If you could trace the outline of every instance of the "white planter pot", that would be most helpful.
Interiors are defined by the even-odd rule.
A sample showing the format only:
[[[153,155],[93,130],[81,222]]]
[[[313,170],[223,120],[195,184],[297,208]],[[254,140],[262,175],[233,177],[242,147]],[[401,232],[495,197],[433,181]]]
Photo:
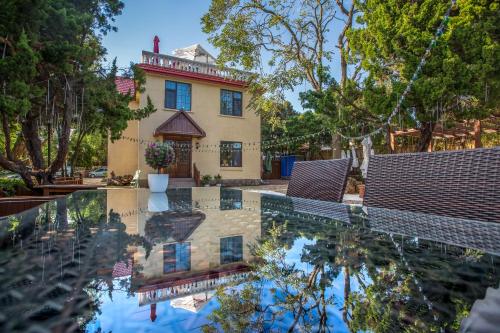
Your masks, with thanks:
[[[166,192],[168,186],[169,176],[168,174],[148,174],[148,184],[150,191],[155,193],[158,192]]]
[[[148,211],[151,212],[159,212],[168,211],[169,209],[169,205],[168,198],[166,194],[167,193],[150,193],[148,200]]]

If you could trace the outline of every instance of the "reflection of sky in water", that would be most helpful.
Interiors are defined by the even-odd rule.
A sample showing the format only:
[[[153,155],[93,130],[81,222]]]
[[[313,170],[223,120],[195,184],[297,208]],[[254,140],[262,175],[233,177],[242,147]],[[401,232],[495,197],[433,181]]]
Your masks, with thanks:
[[[326,282],[325,298],[334,300],[326,308],[328,328],[335,332],[346,332],[344,305],[344,269],[349,266],[350,284],[349,326],[354,330],[399,332],[409,330],[417,332],[438,331],[458,331],[465,320],[468,328],[477,323],[499,327],[500,292],[498,287],[500,279],[500,224],[428,216],[414,213],[369,209],[367,218],[342,206],[316,203],[310,208],[303,202],[287,198],[213,188],[168,192],[169,207],[155,206],[156,213],[149,211],[151,194],[146,190],[82,191],[11,217],[8,224],[0,224],[0,234],[17,223],[13,233],[4,239],[4,247],[0,248],[1,270],[9,274],[0,274],[0,332],[65,331],[75,320],[64,321],[67,315],[79,318],[85,332],[169,332],[198,331],[220,304],[215,297],[194,303],[192,293],[199,295],[218,284],[231,280],[220,276],[226,274],[233,278],[247,276],[248,263],[263,263],[248,252],[247,246],[260,238],[266,241],[263,248],[269,256],[275,247],[286,249],[286,265],[306,275],[297,289],[302,290],[309,275],[319,269]],[[274,305],[272,310],[277,311],[276,299],[283,299],[285,291],[274,286],[287,278],[278,261],[277,270],[269,272],[271,281],[252,282],[251,286],[260,294],[260,306]],[[161,287],[181,277],[174,291],[180,297],[165,301],[172,289],[150,294],[126,295],[131,281],[129,262],[134,264],[133,288]],[[293,315],[286,311],[279,316],[271,328],[284,331],[291,326]],[[316,332],[319,315],[315,310],[307,313],[304,319]],[[336,219],[316,220],[307,215],[332,210]],[[190,251],[180,247],[167,256],[163,245],[191,243]],[[151,322],[151,305],[138,306],[152,299],[156,302],[156,320]],[[114,279],[114,291],[109,298],[106,282],[117,276],[130,276]],[[190,273],[164,274],[166,268],[184,271],[190,267]],[[192,211],[193,201],[209,208]],[[259,276],[273,265],[269,263],[255,273]],[[238,293],[249,283],[228,290]],[[160,203],[168,202],[165,195],[161,195]],[[276,241],[269,239],[276,229]],[[195,288],[189,279],[195,277]],[[477,223],[472,230],[469,223]],[[175,266],[164,265],[175,261]]]
[[[164,332],[168,331],[175,332],[182,331],[199,330],[202,325],[207,323],[206,316],[212,312],[218,306],[217,301],[213,298],[210,300],[196,313],[180,308],[175,308],[170,305],[171,301],[164,301],[156,305],[156,319],[153,323],[150,318],[150,305],[139,307],[138,295],[128,297],[126,291],[118,291],[114,290],[111,301],[107,293],[103,293],[101,297],[101,314],[96,314],[96,319],[89,323],[86,328],[86,332],[96,332],[100,330],[103,332],[121,332],[128,333]],[[115,288],[119,287],[115,280]]]
[[[128,296],[126,291],[119,290],[118,279],[114,280],[115,289],[112,294],[111,300],[107,292],[101,292],[100,297],[101,303],[101,314],[96,314],[96,318],[87,325],[86,332],[135,332],[139,333],[146,332],[161,332],[200,331],[202,326],[209,323],[207,318],[219,305],[216,297],[211,298],[195,313],[186,309],[173,307],[170,299],[156,304],[156,313],[157,317],[153,323],[150,318],[150,305],[139,306],[138,296]],[[350,332],[342,318],[342,309],[344,302],[344,276],[341,272],[326,290],[325,295],[327,299],[334,295],[334,304],[327,306],[328,326],[336,332]],[[285,259],[288,264],[294,264],[297,269],[306,273],[310,273],[314,267],[310,264],[300,260],[304,246],[317,244],[315,240],[303,238],[297,238],[290,249],[286,253]],[[275,295],[270,290],[276,286],[272,281],[264,281],[262,285],[263,289],[261,295],[262,305],[274,304],[276,296],[283,297],[279,292]],[[293,320],[293,313],[287,312],[279,316],[272,326],[273,330],[287,330]],[[359,291],[359,284],[356,278],[351,277],[351,292]],[[317,313],[313,310],[308,318],[310,324],[315,324],[317,320]],[[361,276],[365,284],[371,284],[370,280],[362,269]],[[243,284],[242,284],[234,288],[241,291]]]

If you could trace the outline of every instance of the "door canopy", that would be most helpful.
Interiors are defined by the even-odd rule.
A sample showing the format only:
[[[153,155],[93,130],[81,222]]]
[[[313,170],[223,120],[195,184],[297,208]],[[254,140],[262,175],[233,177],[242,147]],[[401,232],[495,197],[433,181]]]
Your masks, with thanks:
[[[205,131],[184,111],[179,111],[172,116],[159,126],[154,132],[154,136],[167,135],[175,135],[195,137],[205,137],[206,135]]]

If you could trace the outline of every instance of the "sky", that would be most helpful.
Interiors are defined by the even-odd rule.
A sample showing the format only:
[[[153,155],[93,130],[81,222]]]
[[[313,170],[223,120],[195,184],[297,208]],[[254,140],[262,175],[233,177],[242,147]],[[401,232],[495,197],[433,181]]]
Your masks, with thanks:
[[[103,38],[103,43],[108,51],[107,61],[111,62],[113,58],[117,58],[118,67],[128,67],[131,62],[140,62],[142,50],[153,51],[153,37],[158,34],[160,41],[160,53],[169,54],[175,49],[185,47],[198,43],[215,56],[219,53],[208,41],[208,36],[202,32],[201,17],[208,11],[210,0],[124,0],[125,6],[122,15],[116,17],[115,25],[119,32],[111,32]],[[303,111],[299,101],[298,93],[307,90],[307,85],[303,85],[290,92],[286,92],[286,97],[298,112]]]

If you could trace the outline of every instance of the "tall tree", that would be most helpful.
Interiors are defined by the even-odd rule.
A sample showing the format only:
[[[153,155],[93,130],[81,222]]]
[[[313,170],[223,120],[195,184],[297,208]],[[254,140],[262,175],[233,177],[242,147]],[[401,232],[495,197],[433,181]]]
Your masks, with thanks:
[[[262,70],[263,54],[270,54],[268,74],[261,74],[251,86],[254,96],[252,104],[261,113],[276,111],[283,100],[283,91],[295,87],[305,81],[309,83],[313,91],[320,93],[326,88],[325,74],[332,60],[333,53],[337,50],[340,55],[340,64],[341,71],[340,86],[344,87],[348,79],[349,51],[348,31],[352,26],[357,11],[355,1],[304,0],[299,2],[292,0],[279,1],[269,0],[246,0],[236,1],[212,0],[209,12],[202,17],[203,30],[210,35],[210,41],[221,51],[218,60],[220,64],[238,65],[247,70]],[[334,137],[336,157],[340,156],[340,142],[338,136]],[[334,30],[339,32],[330,44],[329,39]]]
[[[499,32],[500,20],[498,0],[479,1],[475,0],[459,0],[453,8],[442,35],[430,50],[430,54],[419,75],[413,79],[414,73],[446,11],[450,4],[450,0],[409,2],[402,0],[371,0],[361,5],[362,14],[358,18],[359,26],[350,32],[352,55],[362,59],[363,70],[367,73],[363,94],[364,103],[376,119],[386,119],[409,82],[414,79],[413,85],[400,112],[401,122],[418,127],[422,136],[418,150],[426,151],[432,139],[432,133],[438,121],[449,120],[457,121],[480,118],[492,112],[498,105],[500,93],[500,55]]]
[[[5,145],[0,153],[0,166],[19,174],[30,188],[34,186],[32,176],[42,184],[51,182],[54,174],[62,167],[68,153],[71,130],[82,117],[85,112],[103,112],[115,138],[126,126],[126,122],[137,115],[128,108],[128,103],[132,97],[122,98],[111,85],[116,71],[103,68],[102,63],[106,52],[101,43],[101,37],[112,30],[116,30],[112,25],[115,16],[120,14],[124,4],[118,0],[101,0],[83,1],[69,0],[27,1],[7,0],[2,3],[2,10],[0,16],[0,84],[2,88],[0,95],[0,118]],[[12,137],[21,138],[24,143],[30,162],[26,163],[18,159],[12,152],[13,148]],[[42,139],[52,137],[56,143],[54,156],[50,156],[52,145]],[[43,151],[44,146],[48,147],[49,155],[44,157]],[[151,111],[153,105],[148,105],[147,109]]]

